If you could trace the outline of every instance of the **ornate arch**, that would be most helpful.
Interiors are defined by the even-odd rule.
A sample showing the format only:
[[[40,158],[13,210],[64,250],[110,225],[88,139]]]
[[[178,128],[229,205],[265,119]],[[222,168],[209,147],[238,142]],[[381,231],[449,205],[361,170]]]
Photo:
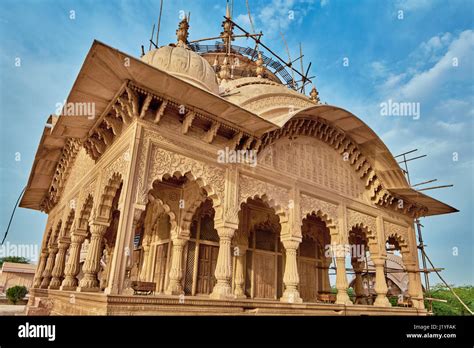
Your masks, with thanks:
[[[62,220],[60,219],[56,224],[55,222],[56,227],[52,230],[51,236],[49,239],[47,246],[48,247],[57,245],[57,242],[60,236],[62,224]]]
[[[75,230],[79,230],[86,231],[89,223],[89,219],[93,208],[93,198],[92,194],[89,194],[86,198],[81,209],[79,214],[77,218],[75,228],[72,233],[75,233]]]
[[[300,203],[301,221],[309,215],[313,214],[323,220],[328,228],[332,228],[337,227],[338,223],[337,205],[303,194],[302,193]]]
[[[385,221],[384,224],[385,237],[385,241],[398,245],[402,254],[411,252],[410,251],[408,243],[408,239],[407,228],[390,222]]]
[[[287,189],[253,178],[244,175],[240,175],[239,182],[239,206],[243,203],[247,203],[249,199],[260,199],[275,211],[276,215],[280,218],[280,223],[288,222],[289,217],[289,203],[290,205],[289,192]]]
[[[155,204],[159,204],[162,208],[165,214],[169,215],[171,228],[171,233],[176,229],[177,225],[177,218],[176,214],[172,211],[171,207],[161,199],[153,194],[153,190],[148,196],[148,199],[149,203]]]
[[[96,218],[100,218],[105,220],[108,222],[110,218],[114,198],[116,194],[122,183],[122,175],[118,173],[114,173],[110,178],[107,183],[101,196],[99,204],[96,209],[94,213]]]
[[[75,213],[75,209],[71,208],[67,216],[66,221],[64,227],[61,232],[60,238],[67,238],[70,236],[70,232],[73,224],[74,223]]]
[[[190,180],[196,182],[206,193],[207,197],[211,199],[215,210],[219,209],[223,201],[225,186],[225,170],[209,164],[160,148],[155,143],[149,143],[150,151],[142,150],[138,163],[138,177],[139,187],[137,201],[142,204],[146,204],[147,192],[153,188],[153,184],[156,180],[163,181],[163,177],[167,175],[178,177],[185,176]]]

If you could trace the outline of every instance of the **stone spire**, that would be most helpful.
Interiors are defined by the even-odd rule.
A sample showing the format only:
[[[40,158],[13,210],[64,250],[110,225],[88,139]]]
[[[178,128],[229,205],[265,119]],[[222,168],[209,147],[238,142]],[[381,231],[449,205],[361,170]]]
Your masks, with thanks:
[[[231,15],[229,7],[229,3],[227,3],[226,10],[226,19],[222,22],[223,32],[221,32],[221,36],[223,40],[224,46],[227,52],[231,51],[230,50],[231,41],[233,41],[234,40],[233,35],[233,23],[229,20],[231,19]]]
[[[177,46],[179,46],[186,47],[188,42],[189,17],[185,15],[185,16],[179,24],[179,26],[176,32],[177,38]]]
[[[315,89],[314,85],[310,93],[310,100],[318,104],[320,103],[319,94],[316,88]]]

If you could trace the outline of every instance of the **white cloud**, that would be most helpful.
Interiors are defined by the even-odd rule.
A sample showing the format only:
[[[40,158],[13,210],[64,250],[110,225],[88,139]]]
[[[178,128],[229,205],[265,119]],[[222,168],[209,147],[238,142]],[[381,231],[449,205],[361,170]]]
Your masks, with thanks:
[[[422,10],[426,9],[431,8],[434,2],[433,0],[399,0],[395,3],[395,7],[402,10],[412,11],[413,10]]]
[[[441,121],[437,121],[436,124],[439,127],[448,132],[453,133],[459,133],[464,129],[465,125],[464,123],[452,123]]]
[[[474,31],[470,30],[466,30],[460,34],[458,38],[451,42],[448,50],[442,58],[431,68],[415,75],[401,88],[400,92],[401,96],[407,99],[414,99],[418,100],[430,95],[434,96],[436,92],[440,89],[446,81],[455,79],[468,81],[472,79],[472,65],[471,60],[474,55]],[[458,66],[454,65],[458,62]]]
[[[244,26],[244,28],[248,28],[250,31],[250,25],[251,27],[249,16],[248,18],[248,14],[239,14],[235,19],[238,24],[242,26]]]

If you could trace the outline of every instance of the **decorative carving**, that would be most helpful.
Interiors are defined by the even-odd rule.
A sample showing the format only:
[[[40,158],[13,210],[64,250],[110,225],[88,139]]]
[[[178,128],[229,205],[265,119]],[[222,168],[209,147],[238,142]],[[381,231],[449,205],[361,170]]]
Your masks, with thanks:
[[[338,212],[338,205],[331,203],[309,196],[302,194],[300,204],[301,217],[300,221],[302,221],[308,214],[315,213],[325,221],[329,225],[337,226],[338,222]]]
[[[307,179],[326,188],[334,190],[345,196],[362,199],[365,191],[364,185],[354,172],[349,163],[344,161],[336,152],[323,142],[309,137],[303,137],[296,140],[283,139],[269,146],[259,154],[259,163],[273,167],[275,170],[292,174],[302,178]]]
[[[369,237],[375,237],[377,233],[376,218],[372,216],[349,209],[347,209],[347,218],[348,228],[351,229],[354,227],[366,227],[368,230]]]
[[[141,198],[139,202],[144,203],[144,199],[149,189],[151,189],[153,181],[162,179],[163,175],[168,174],[172,175],[177,172],[183,175],[189,172],[198,180],[198,184],[206,190],[208,197],[213,200],[214,206],[218,206],[224,197],[225,171],[222,169],[188,157],[159,148],[156,144],[151,143],[148,160],[144,159],[147,157],[143,152],[140,156],[139,163],[139,174],[146,178],[139,182],[139,191]]]
[[[402,250],[406,249],[408,245],[408,228],[391,222],[385,221],[384,220],[384,225],[385,241],[386,241],[390,238],[395,238]]]
[[[244,203],[249,198],[258,197],[265,200],[271,207],[275,208],[276,212],[282,211],[286,212],[288,210],[289,198],[289,192],[287,189],[253,178],[244,175],[240,175],[239,184],[239,204]]]
[[[192,122],[196,115],[196,113],[192,111],[189,111],[185,116],[185,117],[182,124],[182,134],[187,134],[188,131],[192,124]]]

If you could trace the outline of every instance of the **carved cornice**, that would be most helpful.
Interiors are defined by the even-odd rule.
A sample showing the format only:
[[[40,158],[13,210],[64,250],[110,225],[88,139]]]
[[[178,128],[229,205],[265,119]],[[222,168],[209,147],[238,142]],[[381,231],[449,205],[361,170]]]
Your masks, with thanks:
[[[47,195],[43,200],[41,204],[41,211],[49,212],[52,207],[58,203],[61,196],[65,188],[65,185],[71,170],[73,164],[78,153],[80,148],[80,142],[75,139],[68,139],[62,150],[61,156],[56,167],[56,171],[53,177],[51,185]]]

